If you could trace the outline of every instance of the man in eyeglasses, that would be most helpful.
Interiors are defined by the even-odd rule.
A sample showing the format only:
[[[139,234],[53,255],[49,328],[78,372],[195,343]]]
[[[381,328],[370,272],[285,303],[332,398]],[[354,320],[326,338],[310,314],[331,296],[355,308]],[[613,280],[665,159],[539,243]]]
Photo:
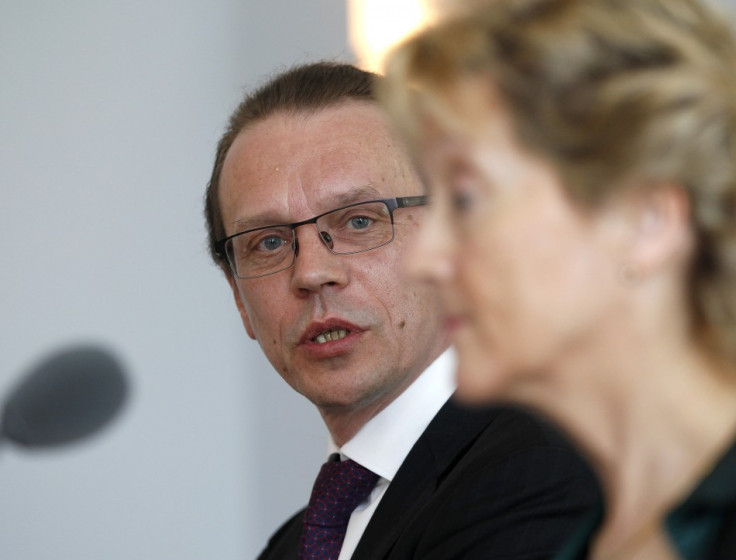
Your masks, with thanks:
[[[427,200],[421,182],[403,145],[394,135],[374,99],[374,76],[348,65],[317,63],[286,71],[247,97],[236,109],[219,144],[205,203],[211,254],[228,279],[246,331],[261,347],[284,381],[316,405],[328,429],[334,453],[320,472],[307,510],[299,512],[276,533],[260,557],[264,559],[301,558],[547,558],[598,496],[588,471],[568,446],[547,426],[519,412],[500,409],[464,410],[449,400],[454,388],[445,319],[430,287],[412,284],[400,273]]]

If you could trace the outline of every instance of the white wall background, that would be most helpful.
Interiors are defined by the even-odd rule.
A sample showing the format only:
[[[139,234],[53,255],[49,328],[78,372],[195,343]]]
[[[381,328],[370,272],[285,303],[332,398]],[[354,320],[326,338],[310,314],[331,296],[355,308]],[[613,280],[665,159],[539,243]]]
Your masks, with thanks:
[[[343,0],[39,0],[0,0],[0,397],[48,350],[80,341],[102,342],[124,360],[133,384],[133,395],[125,412],[109,430],[84,443],[47,452],[29,452],[0,444],[0,557],[4,560],[185,560],[254,558],[277,525],[306,501],[325,448],[325,432],[317,413],[279,379],[243,330],[224,279],[207,258],[201,202],[217,139],[244,89],[256,85],[273,70],[317,58],[348,58]]]
[[[84,340],[107,344],[124,359],[134,386],[133,396],[121,419],[95,439],[51,452],[28,452],[0,444],[0,557],[4,560],[185,560],[254,558],[274,528],[306,501],[324,451],[325,432],[317,413],[280,380],[242,329],[224,279],[208,261],[200,204],[217,138],[244,88],[259,84],[271,71],[320,57],[350,59],[345,36],[345,9],[342,0],[0,0],[0,396],[48,350]]]

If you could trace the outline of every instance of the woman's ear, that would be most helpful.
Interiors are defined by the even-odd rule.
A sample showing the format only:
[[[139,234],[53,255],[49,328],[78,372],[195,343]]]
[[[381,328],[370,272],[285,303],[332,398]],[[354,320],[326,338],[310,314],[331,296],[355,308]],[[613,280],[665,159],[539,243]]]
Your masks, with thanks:
[[[684,263],[690,252],[693,240],[690,216],[690,202],[688,194],[683,187],[669,182],[650,186],[628,196],[631,214],[631,242],[629,259],[646,276],[665,267]]]

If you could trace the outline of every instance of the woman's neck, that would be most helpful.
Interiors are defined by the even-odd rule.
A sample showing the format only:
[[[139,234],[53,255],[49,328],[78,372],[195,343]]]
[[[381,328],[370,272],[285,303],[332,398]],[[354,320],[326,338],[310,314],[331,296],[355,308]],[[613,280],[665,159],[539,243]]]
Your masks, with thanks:
[[[710,469],[736,435],[736,372],[724,370],[705,358],[685,334],[669,337],[660,331],[648,329],[653,334],[649,339],[640,331],[621,329],[617,337],[604,336],[605,346],[592,344],[586,346],[586,355],[571,356],[559,363],[552,375],[540,376],[540,385],[521,398],[560,423],[576,442],[591,462],[601,481],[606,502],[606,516],[596,542],[596,550],[611,552],[641,537],[641,531],[659,530],[663,519],[671,508],[688,495],[695,485]]]
[[[671,508],[687,496],[696,484],[712,467],[736,434],[736,379],[733,372],[721,371],[690,344],[685,343],[668,348],[651,340],[651,345],[639,343],[636,352],[621,353],[606,362],[595,375],[588,374],[589,383],[600,383],[598,387],[570,387],[565,407],[552,412],[563,423],[591,460],[601,480],[606,498],[606,517],[596,540],[596,550],[613,551],[642,537],[642,532],[661,529],[661,522]],[[586,379],[584,371],[568,379]]]

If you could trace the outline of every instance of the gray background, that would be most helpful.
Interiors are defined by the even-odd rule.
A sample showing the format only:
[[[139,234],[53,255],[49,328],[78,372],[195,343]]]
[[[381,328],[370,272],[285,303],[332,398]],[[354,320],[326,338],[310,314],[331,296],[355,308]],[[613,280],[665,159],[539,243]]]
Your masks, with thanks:
[[[0,0],[0,387],[0,396],[48,350],[88,340],[113,348],[129,369],[134,391],[125,413],[112,427],[88,442],[50,452],[28,452],[0,444],[0,557],[4,560],[247,559],[255,556],[276,526],[306,501],[325,449],[326,434],[316,411],[282,382],[244,332],[224,278],[207,259],[201,202],[217,139],[244,89],[258,84],[273,70],[320,57],[348,59],[346,9],[342,0],[126,0]]]
[[[259,84],[271,71],[317,58],[351,59],[346,37],[346,8],[341,0],[125,0],[0,0],[0,396],[47,351],[69,344],[91,341],[113,348],[129,369],[134,391],[124,415],[109,429],[89,441],[51,452],[28,452],[0,444],[0,557],[4,560],[203,560],[240,560],[254,557],[274,528],[306,501],[325,448],[326,433],[315,410],[281,381],[243,331],[224,278],[208,261],[200,202],[210,170],[215,143],[244,88]]]

